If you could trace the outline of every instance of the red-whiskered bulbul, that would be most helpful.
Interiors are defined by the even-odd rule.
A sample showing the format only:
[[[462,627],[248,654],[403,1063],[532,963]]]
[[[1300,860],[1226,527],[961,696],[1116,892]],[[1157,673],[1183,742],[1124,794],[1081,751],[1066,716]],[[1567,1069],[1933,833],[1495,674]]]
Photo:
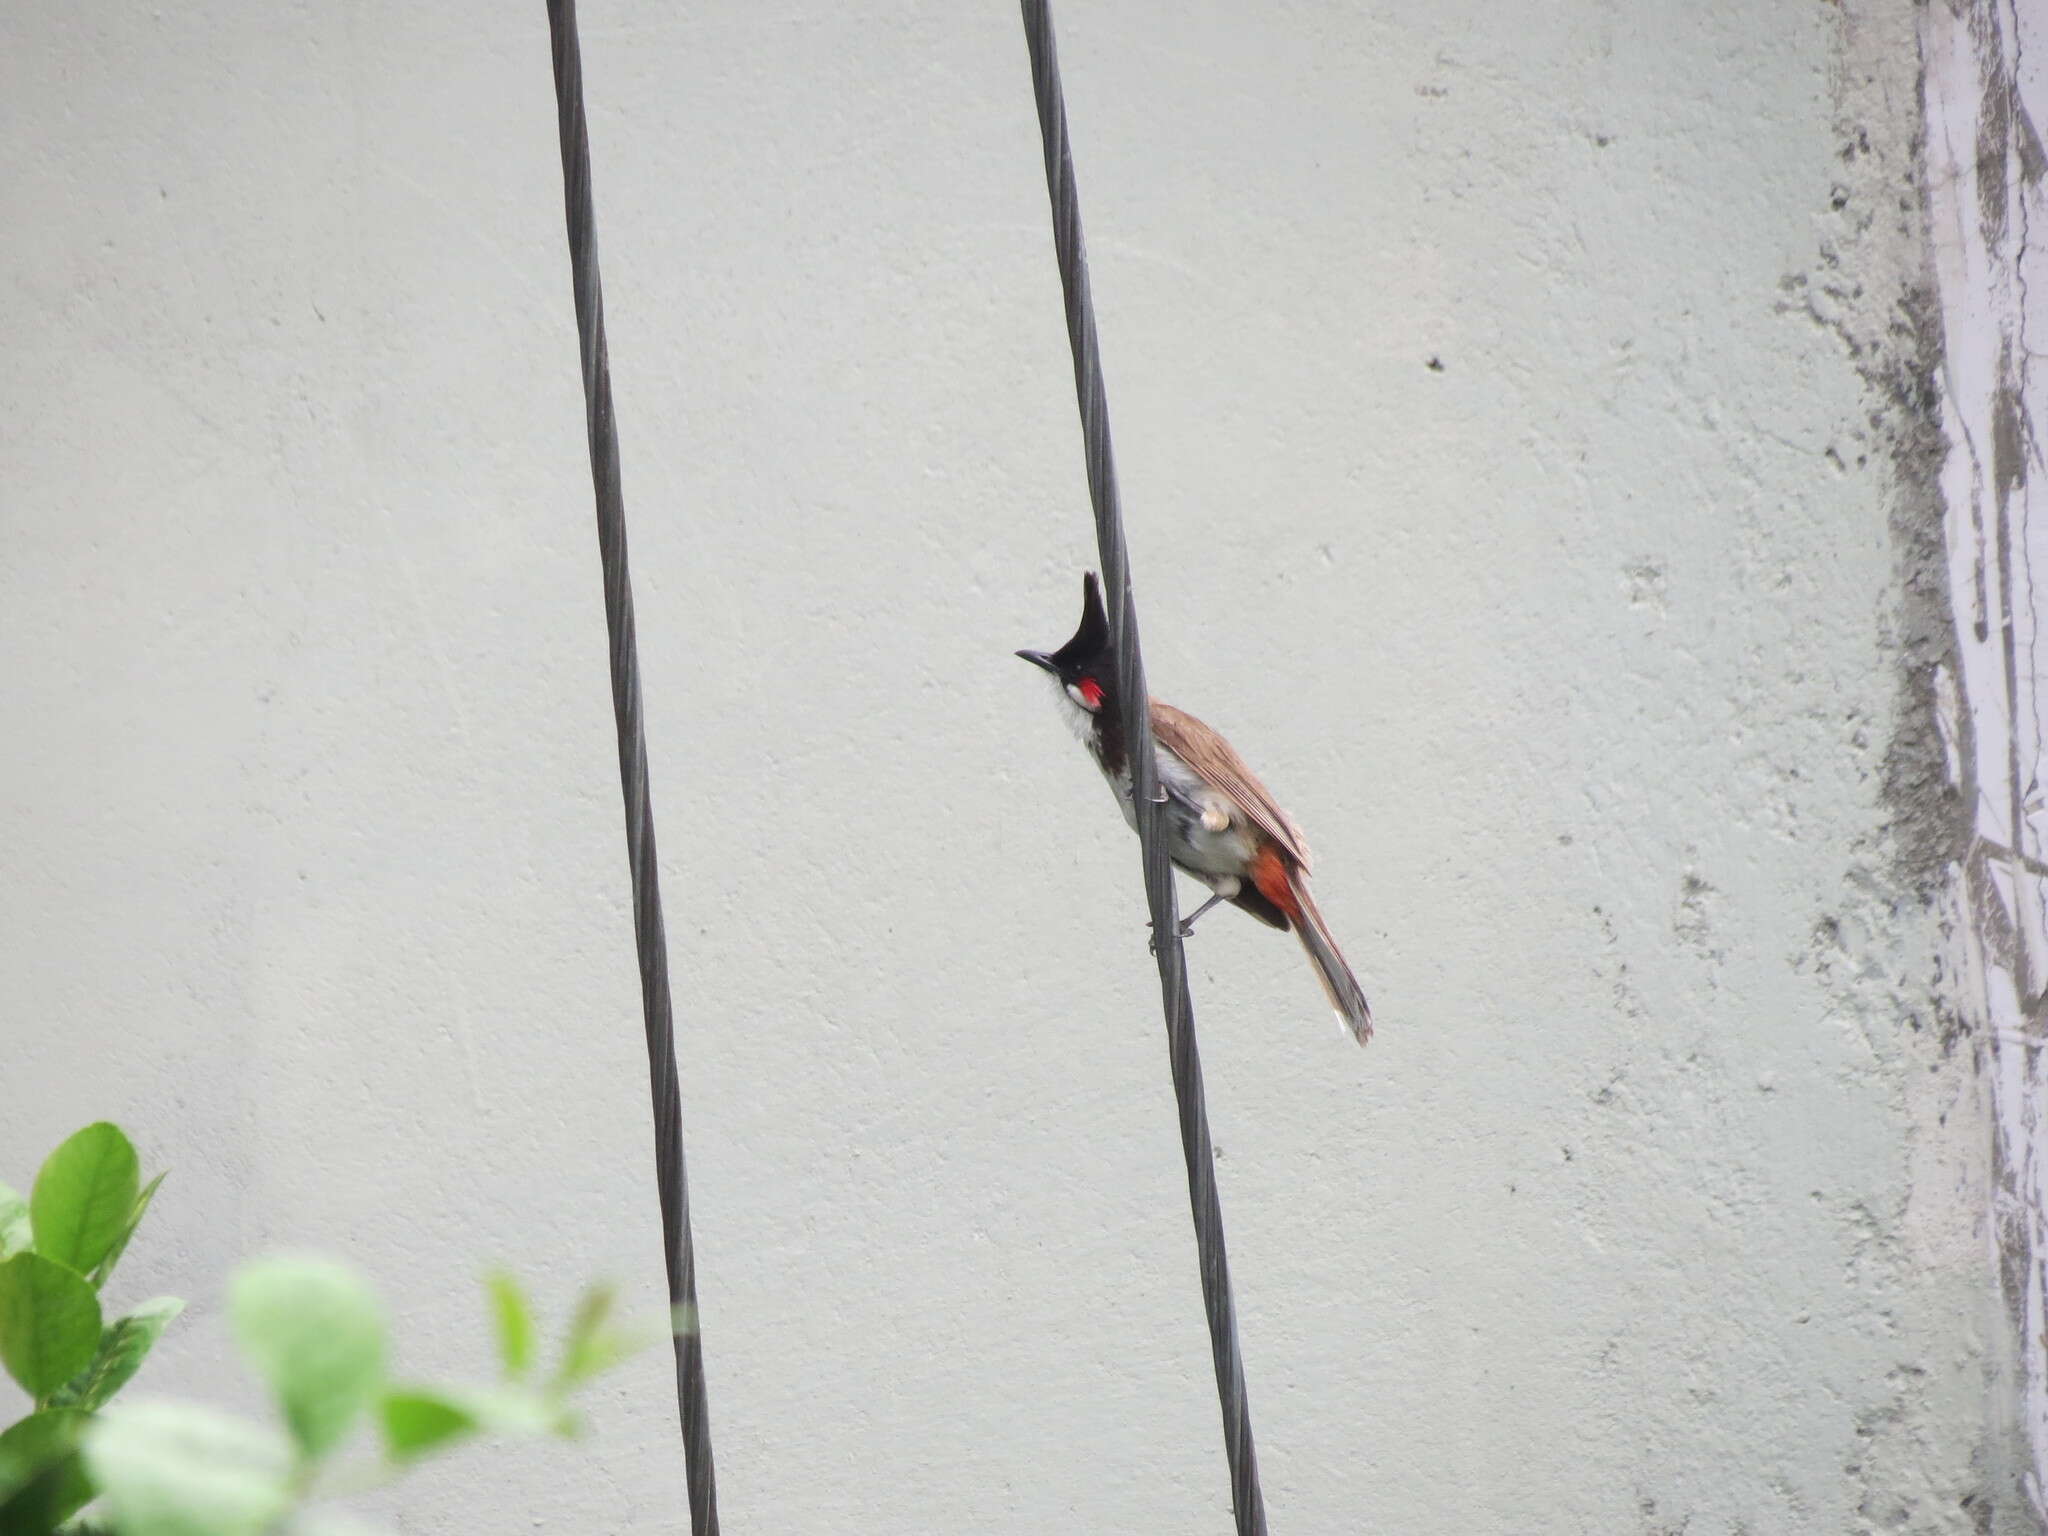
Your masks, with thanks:
[[[1363,1046],[1372,1036],[1370,1006],[1307,889],[1310,854],[1300,831],[1219,732],[1178,709],[1152,698],[1149,708],[1168,850],[1172,863],[1214,894],[1179,926],[1182,936],[1217,902],[1229,901],[1272,927],[1295,930],[1341,1023]],[[1055,653],[1021,650],[1015,654],[1053,675],[1071,721],[1118,798],[1125,820],[1136,828],[1132,783],[1117,696],[1114,647],[1096,575],[1084,575],[1084,610],[1078,631]]]

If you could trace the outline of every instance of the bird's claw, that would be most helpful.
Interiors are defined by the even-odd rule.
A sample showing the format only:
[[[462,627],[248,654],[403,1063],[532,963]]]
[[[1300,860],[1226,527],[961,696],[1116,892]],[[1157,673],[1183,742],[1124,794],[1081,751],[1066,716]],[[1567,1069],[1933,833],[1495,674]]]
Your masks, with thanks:
[[[1193,919],[1179,919],[1174,926],[1178,938],[1184,941],[1192,935]],[[1148,952],[1155,957],[1158,953],[1158,943],[1156,932],[1149,932],[1148,937]],[[1150,931],[1155,926],[1148,918],[1146,925]]]

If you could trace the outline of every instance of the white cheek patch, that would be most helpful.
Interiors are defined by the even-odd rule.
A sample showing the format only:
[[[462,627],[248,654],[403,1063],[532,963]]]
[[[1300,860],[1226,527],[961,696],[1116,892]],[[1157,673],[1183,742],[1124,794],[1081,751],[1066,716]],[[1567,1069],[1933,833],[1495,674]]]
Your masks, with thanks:
[[[1076,706],[1091,713],[1095,712],[1097,706],[1090,703],[1088,698],[1077,685],[1070,683],[1064,686],[1064,691]]]
[[[1062,717],[1073,732],[1076,738],[1085,744],[1090,741],[1094,728],[1093,715],[1084,706],[1077,702],[1075,690],[1060,684],[1057,679],[1048,679],[1053,682],[1056,690],[1056,701]]]

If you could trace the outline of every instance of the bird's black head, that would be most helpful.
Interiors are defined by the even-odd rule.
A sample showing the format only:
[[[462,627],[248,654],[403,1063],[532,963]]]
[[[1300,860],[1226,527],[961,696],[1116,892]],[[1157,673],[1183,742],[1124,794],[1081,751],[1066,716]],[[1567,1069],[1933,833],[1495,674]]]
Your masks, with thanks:
[[[1075,705],[1092,714],[1100,712],[1113,694],[1115,679],[1114,650],[1098,580],[1093,572],[1084,573],[1084,609],[1078,630],[1059,650],[1049,653],[1022,649],[1015,654],[1054,675]]]

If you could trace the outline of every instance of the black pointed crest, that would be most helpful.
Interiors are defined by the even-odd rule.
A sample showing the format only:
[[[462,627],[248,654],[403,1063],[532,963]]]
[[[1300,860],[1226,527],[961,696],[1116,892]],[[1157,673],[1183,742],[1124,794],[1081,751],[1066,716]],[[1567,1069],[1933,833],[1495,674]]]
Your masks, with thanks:
[[[1064,670],[1077,670],[1101,660],[1111,652],[1112,644],[1110,630],[1097,577],[1092,571],[1084,574],[1084,610],[1079,627],[1071,639],[1049,658]]]

